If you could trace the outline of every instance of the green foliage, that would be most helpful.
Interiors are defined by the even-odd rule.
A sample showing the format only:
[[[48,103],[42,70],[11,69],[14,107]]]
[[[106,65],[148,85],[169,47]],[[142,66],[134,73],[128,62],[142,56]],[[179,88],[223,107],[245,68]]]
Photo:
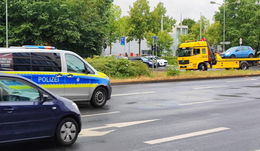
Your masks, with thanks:
[[[256,3],[258,1],[254,0],[242,0],[238,1],[232,0],[226,0],[226,31],[226,41],[230,41],[231,43],[230,47],[231,46],[235,46],[239,45],[239,39],[243,37],[243,45],[248,45],[257,50],[260,51],[260,5]],[[215,16],[215,20],[220,21],[220,24],[223,25],[223,17],[224,9],[223,5],[218,9],[220,10]],[[221,26],[221,31],[223,30],[223,26]]]
[[[167,56],[161,57],[166,60],[167,60],[169,65],[178,65],[178,63],[177,58],[179,57],[173,56],[169,56],[171,55]]]
[[[182,43],[188,41],[195,40],[199,40],[200,38],[200,27],[201,29],[201,35],[202,37],[206,37],[207,39],[207,31],[210,24],[209,25],[209,20],[207,20],[203,15],[200,20],[197,22],[193,23],[193,20],[189,19],[183,20],[185,21],[184,24],[185,25],[191,26],[190,30],[189,28],[189,33],[186,35],[181,35],[180,38],[180,42]]]
[[[145,36],[145,33],[149,30],[148,25],[149,22],[150,8],[148,0],[137,0],[133,5],[132,9],[131,7],[130,9],[129,25],[127,36],[128,36],[128,41],[134,40],[138,40],[139,44],[139,54],[141,54],[141,40],[143,40]]]
[[[192,27],[196,22],[194,20],[187,18],[188,19],[184,19],[182,22],[182,25],[184,25],[188,26],[188,32],[190,32]]]
[[[112,5],[112,2],[108,0],[34,0],[36,1],[28,0],[8,0],[9,20],[9,43],[14,46],[23,45],[53,45],[60,49],[66,49],[74,51],[83,56],[99,55],[105,45],[108,33],[107,28],[107,24],[109,21],[109,10]],[[5,13],[2,11],[0,18],[0,35],[5,35]],[[5,46],[5,36],[0,36],[0,46]],[[5,1],[0,1],[0,10],[4,10],[5,10]]]
[[[106,74],[110,77],[124,78],[131,77],[146,76],[150,76],[151,73],[146,64],[143,63],[138,61],[134,62],[130,61],[126,59],[118,59],[114,57],[97,57],[97,56],[93,58],[87,58],[87,61],[97,70]]]
[[[176,20],[168,16],[166,16],[167,11],[162,2],[159,2],[152,12],[150,14],[149,21],[150,19],[148,26],[149,24],[149,31],[156,34],[160,32],[161,30],[161,22],[163,19],[163,30],[168,31],[166,32],[171,32],[172,30],[172,28],[176,22]]]
[[[214,22],[216,23],[211,24],[208,28],[206,33],[205,36],[210,45],[214,45],[215,46],[220,44],[221,39],[222,39],[220,35],[222,35],[220,22],[218,21]]]
[[[172,52],[171,46],[173,43],[173,39],[171,35],[167,32],[165,31],[161,31],[163,32],[159,32],[158,35],[158,47],[159,55],[162,55],[160,54],[165,53],[165,55],[169,55],[173,53]]]
[[[168,66],[167,69],[167,75],[170,76],[175,76],[180,74],[180,69],[179,71],[178,66],[174,65],[170,65],[172,66]]]
[[[119,35],[124,36],[126,36],[128,32],[129,22],[129,16],[123,16],[125,17],[121,17],[118,22],[119,22],[118,25]]]
[[[107,44],[109,45],[110,49],[110,54],[112,54],[112,43],[119,39],[120,37],[120,25],[119,23],[121,14],[121,10],[119,6],[113,5],[112,6],[109,10],[109,14],[107,28]]]

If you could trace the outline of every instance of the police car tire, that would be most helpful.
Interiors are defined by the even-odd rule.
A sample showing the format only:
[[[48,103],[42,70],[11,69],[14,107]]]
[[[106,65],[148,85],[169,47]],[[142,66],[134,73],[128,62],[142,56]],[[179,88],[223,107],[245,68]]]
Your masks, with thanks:
[[[106,89],[102,87],[98,87],[94,92],[92,96],[92,98],[90,102],[93,107],[98,108],[102,107],[106,104],[107,98],[107,93]]]
[[[74,144],[77,139],[79,132],[79,127],[77,121],[72,118],[65,118],[63,119],[59,122],[59,123],[57,127],[56,132],[55,138],[57,143],[62,146],[69,146]],[[62,133],[66,133],[64,132],[62,132],[62,128],[64,127],[66,123],[71,123],[70,131],[74,131],[71,133],[74,133],[74,138],[73,138],[69,141],[65,141],[63,137],[62,139]],[[71,130],[72,129],[74,130]]]

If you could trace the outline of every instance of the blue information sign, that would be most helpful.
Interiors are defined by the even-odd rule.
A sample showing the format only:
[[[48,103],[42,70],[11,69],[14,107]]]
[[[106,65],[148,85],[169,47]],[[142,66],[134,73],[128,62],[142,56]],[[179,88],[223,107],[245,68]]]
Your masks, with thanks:
[[[121,37],[120,42],[120,44],[124,46],[125,45],[126,37]]]

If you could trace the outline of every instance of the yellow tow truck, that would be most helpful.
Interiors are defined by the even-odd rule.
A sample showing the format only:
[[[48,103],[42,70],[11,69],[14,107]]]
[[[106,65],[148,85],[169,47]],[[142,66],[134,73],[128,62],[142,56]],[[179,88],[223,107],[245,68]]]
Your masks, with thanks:
[[[260,58],[222,58],[219,53],[214,53],[210,48],[206,40],[200,40],[202,41],[189,42],[181,43],[177,52],[179,69],[194,70],[202,70],[204,71],[210,68],[215,69],[238,69],[247,70],[249,67],[258,65],[260,60]]]

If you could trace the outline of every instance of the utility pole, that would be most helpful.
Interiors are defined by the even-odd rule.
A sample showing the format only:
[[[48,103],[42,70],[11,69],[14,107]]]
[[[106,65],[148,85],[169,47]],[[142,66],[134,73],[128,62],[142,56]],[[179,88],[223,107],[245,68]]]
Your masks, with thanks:
[[[227,0],[224,0],[224,11],[223,15],[224,13],[223,20],[224,18],[223,25],[223,53],[225,50],[225,35],[226,21],[226,2],[225,1]]]
[[[200,39],[202,39],[202,16],[200,12]]]
[[[161,17],[161,33],[164,29],[164,25],[162,24],[164,24],[163,15]]]
[[[8,40],[8,0],[6,0],[6,47],[8,48],[9,47]]]

